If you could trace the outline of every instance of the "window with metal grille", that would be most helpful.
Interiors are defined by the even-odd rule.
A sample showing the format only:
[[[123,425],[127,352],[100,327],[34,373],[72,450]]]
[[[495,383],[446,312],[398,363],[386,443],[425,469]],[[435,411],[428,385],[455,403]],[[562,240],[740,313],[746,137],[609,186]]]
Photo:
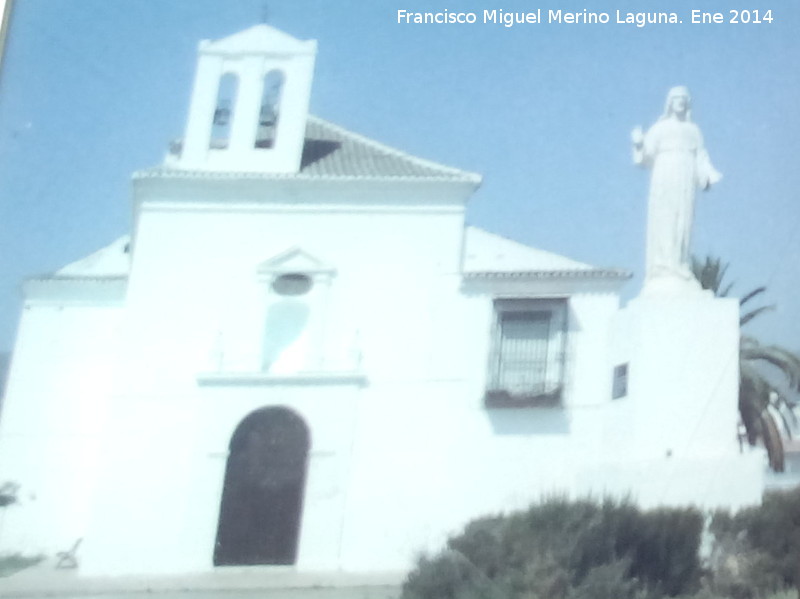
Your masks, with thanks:
[[[566,317],[566,299],[514,299],[495,301],[495,323],[490,360],[490,368],[486,400],[488,405],[553,405],[560,401],[563,382]]]
[[[626,396],[628,391],[628,362],[615,367],[613,373],[612,399],[618,399]]]

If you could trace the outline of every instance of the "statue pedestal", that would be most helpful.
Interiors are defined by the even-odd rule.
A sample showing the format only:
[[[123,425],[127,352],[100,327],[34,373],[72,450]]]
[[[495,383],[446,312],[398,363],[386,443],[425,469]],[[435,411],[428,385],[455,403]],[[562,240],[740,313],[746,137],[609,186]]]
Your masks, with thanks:
[[[700,284],[688,269],[685,276],[667,276],[654,278],[645,280],[644,286],[639,297],[645,298],[689,300],[701,296],[708,298],[714,298],[713,293],[708,290],[703,290]]]
[[[738,409],[739,301],[696,291],[684,294],[642,294],[620,311],[615,323],[612,357],[616,366],[627,365],[627,394],[612,401],[615,416],[606,424],[606,439],[613,444],[624,469],[638,482],[633,485],[647,502],[704,503],[708,505],[742,505],[759,501],[763,470],[761,454],[745,447],[743,454],[737,437]]]
[[[617,400],[630,403],[633,431],[632,439],[638,451],[645,455],[712,455],[737,449],[739,320],[738,301],[699,293],[681,295],[643,295],[633,300],[619,313],[615,329],[614,364],[627,364],[628,378],[627,395]]]

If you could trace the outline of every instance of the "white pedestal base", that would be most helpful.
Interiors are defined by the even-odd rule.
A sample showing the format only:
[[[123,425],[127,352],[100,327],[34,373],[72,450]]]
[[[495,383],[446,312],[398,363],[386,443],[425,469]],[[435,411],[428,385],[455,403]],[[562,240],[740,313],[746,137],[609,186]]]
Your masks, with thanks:
[[[617,450],[633,463],[651,463],[653,468],[648,486],[667,503],[694,497],[699,489],[690,489],[714,473],[715,484],[701,492],[698,501],[710,505],[732,505],[758,502],[763,486],[762,469],[752,467],[754,456],[741,454],[737,438],[738,400],[739,311],[737,299],[713,298],[710,294],[694,292],[682,294],[642,294],[621,311],[616,322],[613,349],[614,364],[628,364],[627,395],[616,400],[616,416],[623,422],[609,422],[607,434],[616,437]],[[742,469],[735,467],[740,460]]]

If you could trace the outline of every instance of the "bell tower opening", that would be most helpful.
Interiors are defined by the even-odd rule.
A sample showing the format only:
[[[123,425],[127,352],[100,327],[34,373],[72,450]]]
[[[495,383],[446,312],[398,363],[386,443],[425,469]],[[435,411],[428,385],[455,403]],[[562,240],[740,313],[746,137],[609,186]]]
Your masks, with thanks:
[[[212,129],[209,147],[211,149],[223,149],[227,148],[230,140],[231,128],[233,113],[238,85],[238,79],[236,75],[232,73],[227,73],[222,76],[219,83],[216,105],[212,120]]]
[[[284,81],[284,73],[279,70],[273,70],[266,74],[264,80],[256,144],[256,148],[272,148],[275,143],[280,113],[280,104]]]
[[[316,40],[300,41],[264,23],[220,40],[200,42],[197,67],[184,140],[165,160],[165,166],[179,169],[236,172],[252,172],[289,174],[299,172],[305,138],[305,132],[316,51]]]

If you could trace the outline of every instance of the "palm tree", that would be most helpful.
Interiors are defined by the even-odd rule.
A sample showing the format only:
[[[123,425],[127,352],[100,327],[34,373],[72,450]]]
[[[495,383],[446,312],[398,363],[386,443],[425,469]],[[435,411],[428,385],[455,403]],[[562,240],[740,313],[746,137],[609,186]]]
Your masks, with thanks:
[[[767,449],[770,466],[776,473],[784,470],[784,448],[782,436],[774,415],[781,417],[785,432],[791,437],[790,421],[794,419],[793,409],[794,403],[786,396],[786,390],[800,391],[800,357],[787,349],[774,345],[764,346],[751,336],[741,333],[739,366],[740,374],[738,407],[749,445],[756,445],[760,439]],[[693,272],[703,288],[713,291],[716,297],[728,297],[734,284],[723,284],[728,265],[708,255],[703,262],[694,256],[692,263]],[[751,301],[766,292],[766,286],[760,286],[745,294],[739,301],[742,312],[739,323],[741,327],[766,311],[774,309],[774,305],[764,305],[754,308],[748,306]],[[767,376],[767,370],[772,367],[775,376]]]

